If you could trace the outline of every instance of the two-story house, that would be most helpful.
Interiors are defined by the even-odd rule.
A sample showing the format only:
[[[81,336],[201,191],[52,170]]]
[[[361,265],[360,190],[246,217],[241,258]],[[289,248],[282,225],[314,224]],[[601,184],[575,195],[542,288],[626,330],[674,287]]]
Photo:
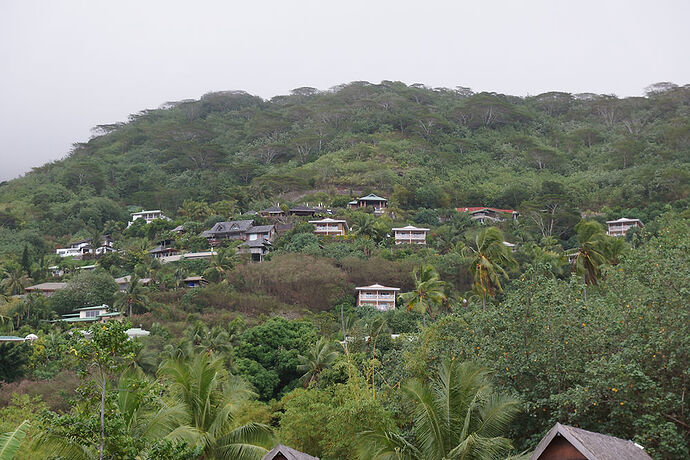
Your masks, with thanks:
[[[391,310],[395,308],[396,298],[397,293],[400,291],[400,288],[388,287],[378,284],[374,284],[370,286],[360,287],[356,287],[358,294],[357,306],[372,306],[378,310],[385,311]]]
[[[222,240],[241,240],[246,241],[247,237],[247,231],[253,226],[254,220],[235,220],[237,221],[220,222],[216,223],[212,228],[201,233],[201,236],[207,238],[212,246],[218,245]]]
[[[427,235],[430,230],[427,228],[420,228],[410,225],[399,228],[393,228],[395,244],[397,245],[402,244],[416,244],[425,245]]]
[[[86,322],[107,321],[113,319],[117,319],[121,318],[121,313],[114,311],[112,311],[108,305],[103,304],[99,306],[86,307],[73,310],[73,313],[63,315],[60,319],[51,322]]]
[[[163,214],[161,210],[151,210],[147,211],[143,211],[131,213],[131,220],[128,224],[128,227],[132,225],[136,220],[140,219],[144,219],[147,224],[148,224],[157,219],[171,220]]]
[[[73,257],[80,258],[85,255],[92,254],[93,252],[90,239],[86,239],[71,243],[65,248],[56,248],[56,254],[62,257]]]
[[[314,234],[318,235],[327,236],[344,236],[348,230],[348,226],[346,220],[340,220],[329,218],[325,218],[320,220],[313,220],[308,222],[314,225]]]
[[[619,219],[606,222],[607,226],[607,235],[617,237],[624,236],[630,228],[637,227],[643,227],[643,223],[638,219],[621,218]]]

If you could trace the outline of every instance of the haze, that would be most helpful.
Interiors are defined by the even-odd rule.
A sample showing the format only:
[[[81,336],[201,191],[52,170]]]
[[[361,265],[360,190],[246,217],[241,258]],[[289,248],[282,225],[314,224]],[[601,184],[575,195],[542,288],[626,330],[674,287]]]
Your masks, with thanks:
[[[344,2],[302,1],[119,1],[115,2],[3,0],[0,5],[0,180],[8,179],[68,154],[72,143],[86,141],[95,125],[127,120],[127,115],[171,101],[199,97],[206,92],[239,89],[268,98],[304,85],[324,89],[354,80],[395,80],[438,87],[468,86],[475,89],[518,95],[537,94],[551,90],[639,95],[648,84],[661,81],[689,83],[690,3],[685,0],[646,2],[637,0],[560,2],[556,1],[352,1]]]

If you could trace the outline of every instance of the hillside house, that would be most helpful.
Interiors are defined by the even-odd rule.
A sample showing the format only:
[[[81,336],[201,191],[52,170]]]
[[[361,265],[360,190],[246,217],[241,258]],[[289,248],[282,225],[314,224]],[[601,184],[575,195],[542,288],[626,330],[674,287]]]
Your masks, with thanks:
[[[261,460],[319,460],[319,458],[301,452],[281,444],[279,444],[275,447],[265,455],[263,456]]]
[[[396,296],[400,289],[398,288],[383,286],[379,284],[374,284],[370,286],[358,287],[357,286],[358,296],[357,306],[371,306],[381,311],[387,311],[395,308]]]
[[[208,281],[204,278],[200,276],[192,276],[185,278],[183,281],[186,287],[191,288],[200,287],[208,284]]]
[[[148,211],[143,211],[139,212],[131,213],[131,220],[128,224],[129,228],[136,220],[140,219],[144,219],[147,225],[148,224],[157,219],[171,220],[163,214],[161,210],[152,210]]]
[[[125,292],[128,290],[131,279],[131,275],[127,275],[119,278],[115,278],[115,282],[118,284],[120,292]],[[138,282],[143,286],[147,286],[151,283],[152,279],[150,278],[140,278]]]
[[[298,216],[302,216],[302,217],[306,216],[311,217],[315,216],[317,213],[321,213],[322,211],[321,209],[305,206],[296,206],[289,209],[288,212],[289,215]]]
[[[78,322],[87,322],[106,321],[114,319],[121,319],[121,314],[118,312],[112,311],[108,305],[103,304],[99,306],[86,307],[73,310],[73,313],[63,315],[60,319],[51,321],[54,322],[67,322],[71,323]]]
[[[611,460],[615,459],[628,460],[651,460],[650,456],[644,451],[643,447],[630,441],[557,423],[540,442],[529,460]]]
[[[260,211],[259,214],[264,217],[273,218],[285,217],[285,212],[278,206],[276,205]]]
[[[54,294],[54,292],[58,290],[63,289],[67,286],[67,283],[61,282],[46,282],[24,288],[27,293],[38,292],[42,294],[46,297],[49,297]]]
[[[265,225],[263,226],[253,226],[249,228],[246,233],[246,241],[254,241],[263,239],[269,242],[273,241],[275,237],[276,233],[276,229],[274,225]]]
[[[417,244],[426,245],[426,239],[429,229],[427,228],[418,228],[411,225],[399,228],[393,228],[395,244],[397,245],[402,244]]]
[[[237,221],[220,222],[216,223],[212,228],[201,233],[201,236],[207,238],[212,247],[213,246],[217,245],[224,240],[241,240],[246,241],[247,237],[247,231],[253,226],[254,220],[235,220]]]
[[[353,209],[369,207],[373,208],[375,214],[383,214],[387,205],[388,200],[382,197],[378,196],[374,194],[370,194],[359,198],[348,203],[348,208]]]
[[[461,207],[456,209],[457,212],[464,212],[469,213],[471,219],[476,220],[483,224],[487,222],[501,222],[512,218],[517,223],[519,214],[517,211],[508,209],[501,209],[486,207]]]
[[[81,258],[85,255],[93,253],[90,239],[86,239],[71,243],[65,248],[56,248],[56,254],[62,257],[70,257]]]
[[[237,251],[240,254],[250,254],[252,261],[257,262],[261,262],[264,260],[264,256],[269,252],[271,246],[271,242],[263,237],[258,239],[253,239],[245,242],[238,246]]]
[[[330,218],[326,218],[319,220],[313,220],[308,222],[315,226],[314,234],[318,235],[327,236],[344,236],[348,230],[348,226],[346,220],[338,220]]]
[[[643,227],[643,223],[638,219],[621,218],[619,219],[606,222],[607,226],[607,235],[616,237],[620,237],[624,236],[630,228],[637,227]]]
[[[158,259],[172,256],[178,254],[178,250],[172,247],[164,247],[159,245],[152,249],[148,251],[151,256],[155,259]]]

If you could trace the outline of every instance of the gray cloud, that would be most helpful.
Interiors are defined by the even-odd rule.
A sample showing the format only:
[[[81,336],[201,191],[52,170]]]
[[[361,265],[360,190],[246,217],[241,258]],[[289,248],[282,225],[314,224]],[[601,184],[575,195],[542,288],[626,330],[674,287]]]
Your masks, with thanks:
[[[303,85],[323,89],[354,80],[377,82],[385,79],[447,87],[463,86],[518,95],[536,94],[552,90],[640,95],[646,85],[659,81],[689,82],[690,71],[687,46],[690,41],[690,2],[662,0],[651,3],[638,0],[586,1],[393,1],[352,0],[347,2],[303,1],[121,1],[116,2],[4,0],[0,5],[0,180],[11,178],[43,163],[66,156],[72,143],[87,140],[94,125],[126,120],[128,114],[172,100],[197,98],[208,91],[242,89],[267,98]]]

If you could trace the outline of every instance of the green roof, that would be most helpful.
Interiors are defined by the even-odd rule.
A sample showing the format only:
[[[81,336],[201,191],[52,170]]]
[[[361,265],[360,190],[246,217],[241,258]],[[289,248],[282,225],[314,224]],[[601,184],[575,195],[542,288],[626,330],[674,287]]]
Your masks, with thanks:
[[[380,197],[374,194],[369,194],[369,195],[362,197],[358,198],[358,200],[363,201],[388,201],[387,199]]]

